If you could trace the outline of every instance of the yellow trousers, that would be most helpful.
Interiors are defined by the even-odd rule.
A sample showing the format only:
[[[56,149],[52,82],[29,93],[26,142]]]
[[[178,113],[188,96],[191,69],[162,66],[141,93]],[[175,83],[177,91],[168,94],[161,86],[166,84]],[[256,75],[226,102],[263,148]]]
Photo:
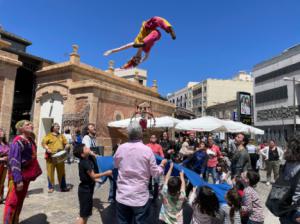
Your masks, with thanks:
[[[46,160],[47,171],[48,183],[48,187],[49,189],[53,189],[54,188],[55,180],[54,174],[56,168],[58,180],[61,191],[62,190],[66,189],[67,185],[66,187],[65,172],[65,166],[64,162],[58,163],[59,164],[54,164],[52,161]]]

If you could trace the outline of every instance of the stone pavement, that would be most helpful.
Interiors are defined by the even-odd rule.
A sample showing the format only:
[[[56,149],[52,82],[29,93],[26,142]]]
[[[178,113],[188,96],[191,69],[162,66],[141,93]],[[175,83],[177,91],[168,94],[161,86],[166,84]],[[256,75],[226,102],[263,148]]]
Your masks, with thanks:
[[[67,182],[73,186],[73,189],[69,192],[64,193],[57,191],[51,194],[48,194],[47,189],[47,181],[45,169],[45,162],[41,153],[39,159],[44,172],[36,181],[31,183],[28,195],[25,200],[20,219],[20,224],[49,224],[47,223],[56,224],[56,223],[63,224],[71,224],[75,222],[79,209],[77,191],[79,181],[77,164],[67,165],[66,164]],[[94,198],[94,203],[93,214],[87,222],[93,224],[112,224],[116,223],[115,205],[107,202],[109,185],[108,182],[99,189],[95,191]],[[149,223],[153,224],[158,223],[158,216],[160,207],[160,203],[159,202],[151,204],[152,206]],[[260,183],[257,189],[264,203],[271,187],[267,186],[263,183]],[[278,224],[279,220],[275,217],[265,208],[265,224]],[[191,209],[186,205],[184,209],[185,219],[185,223],[188,223],[191,215]],[[1,219],[0,223],[2,223],[3,211],[4,206],[0,204],[0,215]],[[265,172],[260,172],[264,176]],[[264,177],[261,178],[264,182]]]

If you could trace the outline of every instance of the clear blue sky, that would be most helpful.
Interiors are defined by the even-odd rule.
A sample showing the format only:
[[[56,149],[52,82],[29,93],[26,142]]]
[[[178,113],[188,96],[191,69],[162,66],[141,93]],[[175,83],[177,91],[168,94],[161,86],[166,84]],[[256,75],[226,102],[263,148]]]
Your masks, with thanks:
[[[20,1],[12,0],[0,0],[0,23],[6,30],[17,34],[32,41],[33,45],[27,50],[31,53],[58,62],[66,61],[71,50],[71,45],[75,43],[80,46],[79,50],[82,61],[105,70],[109,60],[113,59],[118,67],[134,54],[135,50],[127,50],[108,57],[101,56],[105,50],[133,41],[140,28],[142,21],[156,15],[167,18],[174,27],[178,38],[174,41],[162,31],[162,38],[154,47],[148,61],[140,66],[148,70],[149,84],[154,79],[158,79],[159,92],[163,95],[183,87],[190,81],[199,81],[208,77],[217,78],[229,78],[240,70],[250,71],[254,65],[279,53],[285,49],[300,42],[300,0],[294,0],[279,1],[273,0],[170,0],[135,1],[125,0],[75,0],[24,0]]]

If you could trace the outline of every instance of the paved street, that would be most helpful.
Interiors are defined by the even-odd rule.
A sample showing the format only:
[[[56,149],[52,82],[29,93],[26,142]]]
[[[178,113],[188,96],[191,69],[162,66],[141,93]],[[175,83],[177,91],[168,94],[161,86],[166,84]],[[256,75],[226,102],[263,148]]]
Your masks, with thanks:
[[[47,185],[46,172],[44,171],[43,175],[30,185],[30,189],[24,204],[23,210],[21,214],[20,221],[23,224],[42,224],[51,223],[70,224],[75,222],[78,212],[78,208],[77,187],[79,182],[77,164],[73,164],[71,165],[66,165],[67,179],[68,183],[74,187],[71,192],[63,193],[56,191],[52,194],[48,194],[47,189]],[[94,205],[93,214],[88,223],[95,223],[112,224],[116,223],[114,205],[107,202],[109,184],[107,183],[100,189],[95,192],[94,199]],[[267,196],[270,189],[271,188],[260,182],[258,188],[262,201],[265,202]],[[265,224],[275,224],[279,223],[278,219],[275,217],[265,208]],[[152,205],[152,214],[150,215],[151,219],[148,223],[158,223],[156,218],[158,214],[160,206],[158,203]],[[185,207],[184,211],[187,220],[187,224],[191,213],[191,208]],[[45,171],[45,162],[41,153],[39,156],[41,166]],[[3,205],[0,205],[0,211],[1,221],[3,214]]]

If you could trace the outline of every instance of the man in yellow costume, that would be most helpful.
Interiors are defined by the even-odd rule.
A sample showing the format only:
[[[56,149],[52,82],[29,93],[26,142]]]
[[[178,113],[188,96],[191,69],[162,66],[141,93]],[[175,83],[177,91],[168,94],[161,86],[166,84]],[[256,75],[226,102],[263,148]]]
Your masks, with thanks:
[[[48,192],[51,193],[54,191],[54,186],[55,182],[54,175],[55,169],[57,170],[57,174],[60,188],[62,192],[65,192],[70,190],[71,189],[67,187],[65,176],[65,166],[64,162],[56,163],[53,162],[52,157],[54,154],[60,151],[64,150],[65,147],[67,143],[67,141],[63,134],[60,134],[60,127],[58,123],[54,123],[51,127],[50,133],[49,133],[43,138],[42,143],[43,148],[46,150],[45,156],[47,168],[48,186]]]

